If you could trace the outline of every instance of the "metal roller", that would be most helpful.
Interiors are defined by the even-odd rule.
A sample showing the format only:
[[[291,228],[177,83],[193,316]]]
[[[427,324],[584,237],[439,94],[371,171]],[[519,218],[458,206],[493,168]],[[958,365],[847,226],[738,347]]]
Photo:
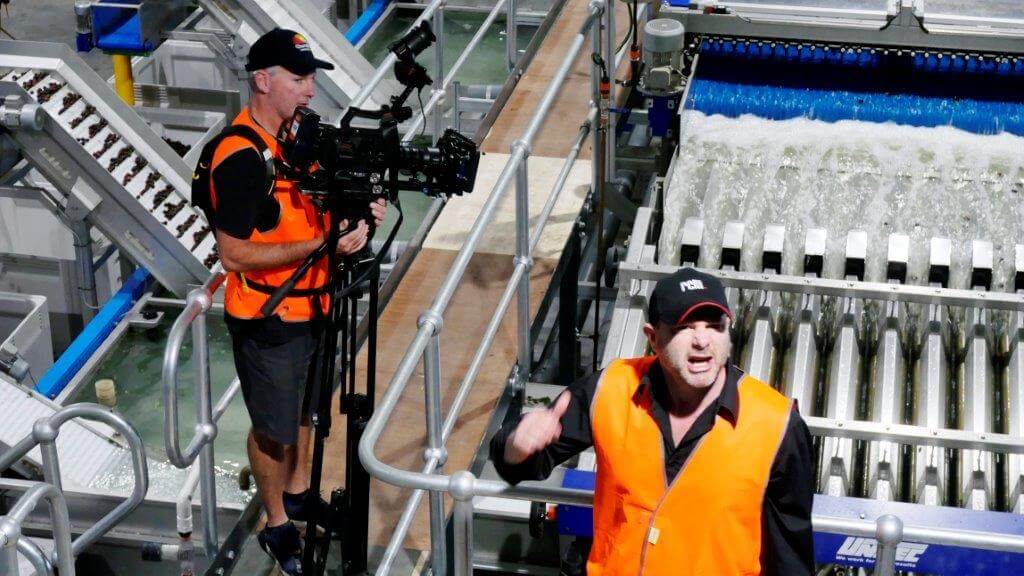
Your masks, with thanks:
[[[825,418],[850,421],[858,419],[858,403],[861,385],[862,351],[862,330],[861,317],[863,306],[860,300],[844,297],[838,301],[837,318],[838,327],[834,342],[829,353],[827,382],[825,396]],[[824,494],[831,496],[853,496],[854,476],[855,445],[852,439],[828,437],[824,439],[820,472],[819,487]],[[866,254],[867,235],[862,231],[851,231],[848,236],[846,254],[846,279],[862,281]]]
[[[774,384],[780,351],[779,332],[780,295],[773,291],[761,291],[757,297],[759,303],[753,311],[749,338],[744,346],[740,365],[746,373],[764,382]],[[785,226],[770,225],[766,227],[762,255],[762,271],[766,274],[780,274],[785,238]]]
[[[977,433],[989,433],[994,431],[995,374],[992,365],[991,344],[992,332],[988,313],[983,309],[974,308],[967,311],[966,329],[966,353],[959,370],[961,384],[959,394],[961,429]],[[995,453],[973,450],[962,450],[960,457],[960,505],[974,510],[987,510],[992,508],[995,492]],[[972,269],[971,286],[972,290],[987,291],[991,288],[993,247],[990,242],[974,240],[972,248]]]
[[[880,424],[903,424],[907,375],[903,334],[903,320],[902,306],[899,302],[889,301],[884,303],[884,312],[881,321],[878,350],[872,361],[872,396],[869,419]],[[876,441],[869,444],[867,457],[869,497],[880,500],[901,500],[902,447],[896,442]],[[910,238],[901,234],[894,234],[889,237],[887,275],[888,283],[901,284],[906,283]]]
[[[805,415],[816,415],[816,401],[820,360],[818,331],[821,299],[818,295],[803,293],[798,298],[794,333],[791,346],[784,360],[782,386],[784,394],[795,400],[801,413]],[[817,278],[822,275],[827,234],[824,229],[814,228],[808,230],[806,235],[804,265],[804,277]]]
[[[950,392],[949,348],[950,344],[947,322],[947,310],[945,306],[930,304],[927,308],[925,323],[919,344],[920,350],[914,377],[913,424],[934,429],[942,429],[947,427]],[[946,505],[946,491],[949,480],[948,454],[944,448],[930,446],[916,446],[914,454],[914,474],[911,501],[929,505]],[[936,287],[946,287],[948,283],[951,258],[951,245],[949,239],[933,238],[930,245],[929,285]]]
[[[1006,432],[1013,436],[1024,437],[1024,310],[1012,313],[1010,321],[1009,343],[1010,349],[1008,366],[1006,374]],[[1010,511],[1019,514],[1024,514],[1024,455],[1010,454],[1007,458],[1007,489],[1009,496],[1008,507]],[[1018,294],[1024,294],[1024,245],[1018,244],[1015,248],[1015,289]]]

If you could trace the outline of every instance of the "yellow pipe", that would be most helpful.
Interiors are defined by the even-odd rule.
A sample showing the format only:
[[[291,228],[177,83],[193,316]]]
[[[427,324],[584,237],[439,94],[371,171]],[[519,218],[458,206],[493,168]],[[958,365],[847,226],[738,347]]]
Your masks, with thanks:
[[[130,106],[134,106],[134,84],[130,56],[122,54],[113,54],[112,57],[115,81],[115,87],[116,91],[122,100]]]

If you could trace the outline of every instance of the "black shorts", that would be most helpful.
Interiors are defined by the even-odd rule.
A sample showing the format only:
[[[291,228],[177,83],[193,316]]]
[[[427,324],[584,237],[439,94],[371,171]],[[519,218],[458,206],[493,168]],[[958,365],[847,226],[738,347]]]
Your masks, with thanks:
[[[285,322],[277,316],[255,319],[238,319],[226,314],[225,320],[232,338],[235,365],[245,403],[250,416],[254,432],[284,445],[296,444],[300,422],[305,416],[315,411],[316,401],[311,401],[309,392],[318,387],[320,333],[313,322]]]

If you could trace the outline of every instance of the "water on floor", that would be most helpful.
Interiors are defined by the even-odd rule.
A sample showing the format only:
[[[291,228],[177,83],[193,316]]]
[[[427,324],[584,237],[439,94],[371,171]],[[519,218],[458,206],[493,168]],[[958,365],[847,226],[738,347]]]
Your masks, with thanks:
[[[94,382],[102,377],[114,379],[117,389],[117,410],[139,431],[150,457],[157,465],[150,471],[155,490],[165,483],[172,494],[180,484],[179,472],[168,463],[164,449],[164,415],[161,378],[164,349],[170,328],[179,313],[178,308],[163,308],[164,315],[155,327],[146,329],[129,328],[83,380],[84,384],[70,397],[67,403],[96,402]],[[217,471],[225,488],[232,488],[229,492],[237,492],[237,476],[248,461],[245,450],[245,439],[249,426],[249,418],[239,393],[218,422],[218,435],[214,443]],[[212,394],[214,403],[223,394],[235,376],[230,339],[221,313],[210,312],[207,323]],[[180,443],[183,450],[192,437],[195,422],[194,375],[191,364],[192,348],[191,337],[186,337],[179,359],[178,386]],[[104,487],[115,489],[126,482],[130,484],[131,475],[114,473],[111,478],[100,481]]]
[[[1024,138],[1006,134],[983,136],[951,128],[922,128],[851,121],[832,123],[802,119],[777,122],[748,116],[732,119],[687,110],[683,122],[683,139],[666,199],[665,224],[659,251],[661,262],[678,263],[680,230],[685,217],[703,215],[705,223],[704,265],[717,268],[724,222],[737,219],[746,222],[746,245],[759,246],[766,224],[784,224],[787,230],[784,271],[797,274],[807,227],[825,227],[829,234],[826,275],[839,277],[847,231],[865,229],[869,234],[868,280],[882,281],[888,234],[901,233],[911,236],[910,283],[924,283],[929,238],[939,236],[953,239],[954,264],[951,287],[967,286],[972,239],[987,240],[994,244],[994,289],[1005,289],[1013,259],[1014,244],[1024,240]],[[756,270],[760,259],[757,250],[744,250],[743,270]]]

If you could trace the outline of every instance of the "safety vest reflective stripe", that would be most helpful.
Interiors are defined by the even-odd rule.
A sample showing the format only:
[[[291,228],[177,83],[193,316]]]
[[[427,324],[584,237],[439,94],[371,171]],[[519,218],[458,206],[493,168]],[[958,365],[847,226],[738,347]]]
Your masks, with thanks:
[[[792,406],[788,399],[764,383],[746,375],[738,384],[739,408],[736,424],[720,415],[669,486],[666,478],[662,434],[650,411],[652,392],[640,384],[656,358],[647,357],[615,361],[603,372],[591,408],[591,423],[597,459],[597,474],[594,505],[594,538],[587,569],[589,576],[636,575],[723,576],[760,574],[762,506],[772,464],[788,424]]]

